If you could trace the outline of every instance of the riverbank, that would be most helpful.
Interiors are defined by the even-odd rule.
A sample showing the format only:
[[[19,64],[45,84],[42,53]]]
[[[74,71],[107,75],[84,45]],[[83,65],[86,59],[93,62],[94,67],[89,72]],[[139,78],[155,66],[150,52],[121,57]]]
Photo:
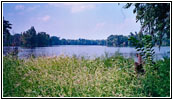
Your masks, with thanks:
[[[70,58],[70,57],[61,56],[57,57],[49,58],[45,57],[31,58],[26,60],[22,60],[16,59],[9,57],[3,57],[3,96],[6,97],[156,97],[154,96],[161,97],[170,97],[170,59],[166,58],[162,60],[157,61],[155,66],[149,66],[145,65],[144,67],[146,71],[144,75],[139,75],[137,76],[134,70],[134,59],[126,59],[119,55],[119,56],[99,58],[92,60],[82,58],[78,59],[74,56]]]

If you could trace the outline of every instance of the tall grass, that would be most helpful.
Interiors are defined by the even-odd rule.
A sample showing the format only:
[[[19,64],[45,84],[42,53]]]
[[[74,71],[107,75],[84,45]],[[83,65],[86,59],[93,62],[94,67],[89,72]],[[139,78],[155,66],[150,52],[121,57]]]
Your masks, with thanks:
[[[82,58],[80,59],[75,57],[71,57],[62,56],[50,58],[46,57],[32,58],[25,60],[14,59],[11,57],[5,56],[7,57],[3,57],[3,96],[6,97],[141,97],[160,96],[165,97],[170,96],[170,75],[170,59],[166,59],[162,60],[156,62],[156,68],[151,70],[151,67],[145,66],[145,69],[148,70],[145,75],[136,75],[134,71],[134,59],[126,59],[121,56],[117,56],[106,58],[108,57],[102,58],[97,58],[93,60],[90,60]]]

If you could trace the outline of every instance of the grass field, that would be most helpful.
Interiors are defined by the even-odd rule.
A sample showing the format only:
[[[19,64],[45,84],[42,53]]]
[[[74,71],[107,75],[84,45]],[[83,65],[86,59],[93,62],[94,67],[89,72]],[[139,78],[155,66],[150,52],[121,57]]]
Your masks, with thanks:
[[[99,58],[92,60],[82,58],[59,56],[60,57],[45,58],[47,57],[32,58],[24,60],[15,59],[9,56],[3,57],[3,96],[6,97],[170,97],[170,59],[168,58],[156,62],[155,66],[144,65],[144,68],[146,71],[144,75],[139,75],[137,76],[134,70],[134,59],[126,59],[119,55],[120,56],[114,56],[109,58],[105,57]]]

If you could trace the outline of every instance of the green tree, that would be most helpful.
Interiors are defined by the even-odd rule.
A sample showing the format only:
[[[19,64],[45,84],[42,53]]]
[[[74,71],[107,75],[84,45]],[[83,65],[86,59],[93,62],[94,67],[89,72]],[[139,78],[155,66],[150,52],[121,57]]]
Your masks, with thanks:
[[[68,43],[66,39],[61,39],[61,45],[67,45]]]
[[[139,33],[150,34],[152,37],[152,41],[153,39],[154,43],[158,43],[160,48],[161,44],[162,46],[162,41],[164,37],[170,38],[170,3],[137,3],[131,4],[133,3],[128,3],[123,7],[128,8],[132,6],[132,5],[136,7],[134,9],[133,11],[136,15],[136,21],[140,21],[142,27]]]
[[[136,7],[134,9],[133,11],[136,15],[136,21],[140,21],[141,25],[141,29],[138,34],[139,34],[138,38],[134,37],[130,37],[130,39],[136,47],[137,51],[141,52],[140,53],[146,61],[150,62],[154,62],[152,61],[153,57],[154,53],[155,53],[153,47],[157,44],[158,44],[160,49],[160,45],[161,46],[164,39],[165,38],[169,39],[170,37],[170,4],[168,3],[137,3],[131,4],[133,3],[127,3],[125,6],[125,8],[128,8],[132,6],[132,5]]]
[[[48,46],[49,44],[49,38],[50,40],[49,36],[50,37],[47,33],[46,35],[46,32],[39,32],[37,35],[37,46]]]
[[[124,46],[128,46],[128,37],[127,36],[119,35],[110,35],[107,39],[107,45],[110,46],[118,46],[116,47]]]
[[[32,26],[30,29],[25,32],[23,32],[22,36],[22,40],[23,46],[29,47],[33,47],[37,46],[36,32],[35,28]]]
[[[10,37],[12,37],[12,41],[11,45],[14,46],[21,46],[21,34],[15,34]]]
[[[12,27],[11,26],[12,24],[8,22],[10,21],[5,20],[3,16],[3,45],[5,46],[9,46],[10,44],[10,40],[11,36],[9,31]]]
[[[60,40],[59,37],[53,36],[50,38],[50,45],[59,45],[60,44]]]
[[[136,50],[140,52],[145,61],[145,77],[141,82],[143,85],[143,91],[146,91],[147,94],[150,94],[150,96],[161,96],[165,95],[165,94],[169,96],[170,95],[169,90],[170,92],[170,69],[169,71],[170,62],[167,62],[167,64],[163,65],[162,68],[160,66],[153,62],[154,61],[153,59],[155,52],[153,48],[156,45],[154,44],[158,44],[160,49],[160,47],[166,37],[168,41],[170,37],[170,4],[168,3],[139,3],[131,4],[133,3],[130,3],[126,4],[125,8],[128,8],[133,5],[135,6],[134,13],[136,13],[136,21],[140,21],[142,27],[137,36],[138,37],[132,36],[129,38],[136,48]],[[161,81],[154,81],[153,79],[157,74],[160,80],[163,80]],[[165,71],[165,69],[168,71],[162,72],[164,68]],[[165,61],[166,59],[162,60]]]

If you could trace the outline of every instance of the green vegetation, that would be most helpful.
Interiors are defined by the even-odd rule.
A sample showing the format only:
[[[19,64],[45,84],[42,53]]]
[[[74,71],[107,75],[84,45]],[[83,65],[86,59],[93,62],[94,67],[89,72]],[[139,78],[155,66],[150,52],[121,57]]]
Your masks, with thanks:
[[[132,46],[132,45],[131,41],[128,41],[128,38],[132,36],[134,37],[138,37],[138,35],[151,35],[152,37],[151,41],[152,39],[153,46],[157,45],[162,46],[169,46],[170,44],[170,4],[168,3],[137,3],[131,4],[133,3],[127,3],[124,7],[124,8],[128,8],[134,5],[135,7],[133,11],[136,15],[136,21],[140,21],[141,25],[141,30],[137,33],[133,34],[131,32],[129,36],[117,35],[111,35],[106,38],[108,39],[102,40],[94,40],[80,39],[76,40],[66,39],[60,39],[60,37],[54,36],[50,36],[45,32],[39,32],[38,34],[33,26],[29,29],[27,31],[20,33],[22,34],[17,34],[11,35],[9,31],[12,27],[12,24],[8,21],[3,18],[3,45],[6,46],[17,46],[32,47],[41,46],[60,45],[98,45],[117,46]]]
[[[126,59],[119,55],[120,56],[115,56],[108,58],[107,57],[97,58],[93,60],[90,60],[82,58],[59,56],[60,57],[47,58],[49,57],[32,58],[24,60],[20,60],[9,56],[3,56],[3,96],[6,97],[63,97],[61,96],[68,97],[156,97],[170,97],[170,58],[163,58],[165,59],[156,62],[155,66],[145,65],[144,68],[146,71],[144,75],[137,75],[134,70],[134,59]]]
[[[136,7],[134,9],[133,11],[136,15],[136,22],[140,21],[141,27],[140,31],[134,36],[132,35],[129,39],[137,51],[139,51],[140,55],[144,60],[147,65],[149,65],[149,66],[151,70],[152,66],[155,66],[155,62],[153,60],[155,53],[154,49],[152,48],[156,45],[159,45],[159,49],[160,47],[161,46],[167,44],[169,45],[170,43],[170,4],[168,3],[131,3],[127,3],[124,7],[124,8],[128,8],[132,6],[132,5]],[[148,69],[147,70],[148,72]]]
[[[33,58],[22,60],[17,59],[17,57],[5,56],[3,58],[3,96],[8,97],[58,97],[62,96],[69,97],[170,97],[170,58],[165,58],[155,62],[153,59],[155,53],[153,47],[156,45],[170,45],[170,3],[127,3],[125,8],[129,8],[133,5],[135,6],[134,11],[136,14],[136,21],[140,21],[142,27],[139,33],[132,33],[128,36],[118,35],[112,35],[107,38],[107,40],[93,40],[79,39],[77,40],[61,39],[55,36],[51,37],[45,32],[41,32],[37,33],[34,27],[32,27],[27,31],[20,34],[10,35],[9,30],[12,28],[10,23],[3,18],[3,45],[6,46],[12,45],[13,46],[20,46],[33,47],[38,46],[61,45],[97,45],[120,46],[135,46],[139,52],[143,59],[145,64],[141,63],[145,71],[144,75],[136,74],[134,70],[134,59],[126,59],[121,56],[105,57],[97,58],[92,60],[81,58],[71,57],[73,58],[63,56],[48,58],[45,57]]]
[[[8,22],[10,21],[5,20],[3,16],[3,44],[8,46],[9,44],[10,46],[9,40],[10,42],[10,34],[9,29],[13,28],[11,26],[12,24]]]
[[[123,7],[126,8],[130,8],[128,7],[134,6],[135,7],[133,11],[136,15],[136,21],[141,23],[141,31],[140,29],[139,34],[148,34],[152,36],[152,40],[160,46],[163,44],[163,40],[168,39],[166,40],[170,39],[170,3],[128,3]]]
[[[12,35],[9,33],[4,33],[3,37],[4,37],[3,45],[6,46],[16,46],[33,47],[39,47],[55,45],[101,45],[112,46],[119,47],[126,46],[124,47],[131,46],[132,46],[132,42],[127,40],[129,38],[133,36],[134,37],[138,37],[138,36],[137,32],[136,34],[130,33],[131,34],[127,36],[119,35],[111,35],[105,40],[94,40],[82,39],[80,38],[76,40],[68,39],[60,39],[60,37],[54,36],[50,36],[45,32],[39,32],[37,33],[34,27],[31,27],[30,29],[25,32],[24,32],[21,34],[16,34]],[[170,44],[170,39],[163,38],[162,45],[165,46],[169,46]]]
[[[118,47],[123,46],[128,46],[128,42],[130,44],[129,42],[131,41],[128,41],[128,37],[127,36],[119,35],[110,35],[107,39],[107,45],[110,46],[114,46]]]

